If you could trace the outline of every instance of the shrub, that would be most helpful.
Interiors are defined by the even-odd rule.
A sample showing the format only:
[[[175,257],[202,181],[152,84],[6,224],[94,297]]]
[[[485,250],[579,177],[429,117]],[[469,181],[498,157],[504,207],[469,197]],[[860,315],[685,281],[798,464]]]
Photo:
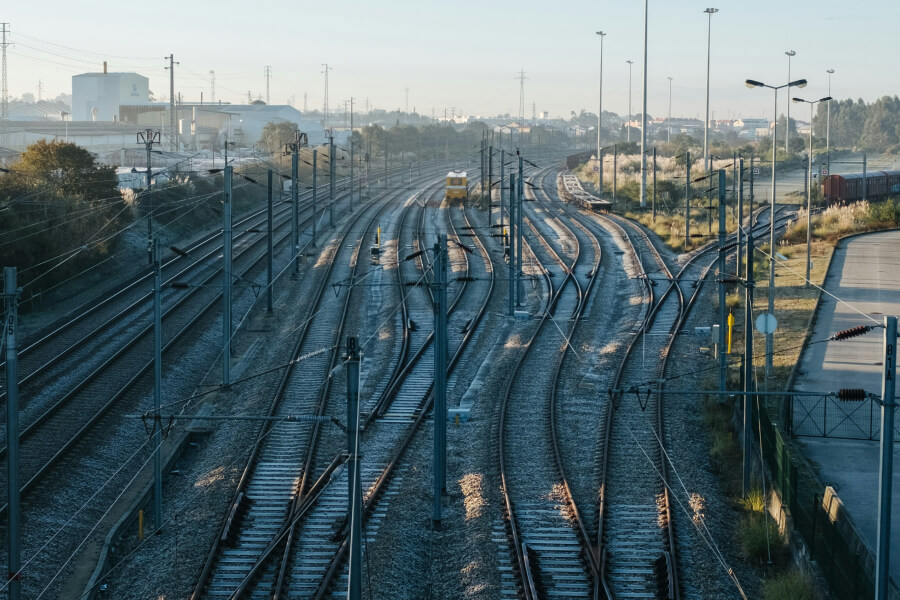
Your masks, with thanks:
[[[764,563],[768,562],[771,554],[771,561],[776,564],[780,563],[784,558],[786,553],[786,544],[774,521],[763,513],[750,513],[744,517],[740,529],[741,546],[745,557],[749,560]]]
[[[821,597],[814,581],[805,573],[792,569],[778,574],[766,580],[763,586],[763,592],[765,600],[816,600]]]

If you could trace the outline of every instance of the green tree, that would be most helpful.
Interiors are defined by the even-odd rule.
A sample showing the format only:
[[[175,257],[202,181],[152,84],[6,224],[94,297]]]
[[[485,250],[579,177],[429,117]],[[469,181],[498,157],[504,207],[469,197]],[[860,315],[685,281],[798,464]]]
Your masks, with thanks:
[[[9,172],[0,178],[0,263],[17,266],[22,274],[23,285],[41,277],[40,285],[32,288],[32,292],[74,273],[110,251],[110,243],[105,241],[116,229],[124,207],[124,202],[118,186],[115,168],[96,164],[93,156],[83,148],[64,142],[47,142],[42,140],[29,147],[11,167]],[[52,277],[41,276],[52,272]]]

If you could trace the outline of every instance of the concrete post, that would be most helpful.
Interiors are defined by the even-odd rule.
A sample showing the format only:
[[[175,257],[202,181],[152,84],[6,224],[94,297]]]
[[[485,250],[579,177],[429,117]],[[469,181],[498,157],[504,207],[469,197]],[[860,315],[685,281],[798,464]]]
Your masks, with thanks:
[[[298,148],[294,145],[291,159],[292,177],[291,195],[292,207],[292,238],[293,270],[293,278],[299,277],[299,185],[299,155]]]
[[[514,250],[516,234],[516,202],[513,201],[514,195],[515,183],[516,177],[515,173],[510,173],[509,178],[509,195],[508,199],[509,205],[509,245],[508,268],[509,296],[509,316],[514,316],[516,301],[515,262],[515,255]]]
[[[726,361],[726,331],[727,327],[726,294],[726,285],[724,281],[726,261],[725,262],[726,223],[725,197],[726,191],[726,172],[721,168],[718,172],[718,207],[719,227],[718,237],[719,246],[718,267],[719,323],[718,355],[719,365],[719,390],[727,390]],[[724,397],[719,400],[724,402]]]
[[[685,195],[685,211],[684,215],[685,221],[685,234],[684,247],[686,251],[689,248],[690,242],[690,206],[691,184],[691,156],[689,151],[686,151],[685,155],[686,161],[686,172]]]
[[[232,284],[232,187],[233,167],[226,166],[224,173],[224,214],[223,237],[223,273],[222,277],[223,287],[223,349],[222,353],[223,369],[223,386],[230,386],[231,331]]]
[[[347,341],[348,352],[347,359],[347,390],[348,404],[347,423],[349,464],[348,477],[348,515],[350,526],[350,542],[348,600],[361,600],[362,551],[362,493],[359,448],[359,362],[358,341],[356,337],[349,337]]]
[[[524,179],[523,174],[523,158],[520,154],[518,157],[518,173],[516,194],[517,198],[516,216],[517,220],[516,235],[516,267],[515,271],[516,287],[516,305],[521,307],[524,294],[523,285],[521,279],[522,275],[523,233],[522,235],[523,219]]]
[[[743,215],[744,183],[743,175],[744,169],[744,161],[742,157],[738,161],[738,226],[736,232],[737,238],[736,277],[740,277],[743,258],[743,242],[745,237]]]
[[[159,245],[159,238],[154,238],[153,243],[154,279],[154,403],[153,447],[154,451],[154,527],[157,532],[162,528],[162,458],[161,449],[162,439],[160,413],[161,405],[162,338],[161,319],[161,261]]]
[[[273,312],[273,170],[268,168],[267,177],[268,188],[267,205],[267,312]],[[294,241],[298,241],[297,237]]]
[[[317,163],[317,149],[314,148],[312,155],[312,224],[312,246],[316,248],[317,232]]]
[[[16,337],[18,300],[21,292],[17,287],[17,269],[13,267],[4,267],[4,300],[6,316],[4,329],[6,350],[6,376],[8,416],[7,420],[8,512],[8,583],[10,600],[19,600],[21,592],[21,553],[19,528],[20,512],[18,396],[17,353],[17,342]]]
[[[894,434],[894,420],[896,377],[897,317],[885,316],[883,375],[881,410],[880,462],[879,467],[879,507],[876,560],[876,600],[887,600],[889,596],[890,580],[890,538],[893,468]]]
[[[752,309],[754,285],[754,241],[751,226],[747,231],[747,274],[745,296],[745,320],[744,379],[743,415],[743,466],[742,493],[745,498],[750,491],[752,423],[752,398],[750,393],[753,389],[753,330]]]
[[[440,527],[442,515],[442,498],[446,491],[446,433],[447,411],[446,402],[447,328],[446,319],[447,303],[446,281],[447,243],[445,234],[440,234],[434,248],[434,257],[433,288],[435,300],[434,309],[434,327],[435,332],[434,345],[434,446],[433,523],[436,529]]]

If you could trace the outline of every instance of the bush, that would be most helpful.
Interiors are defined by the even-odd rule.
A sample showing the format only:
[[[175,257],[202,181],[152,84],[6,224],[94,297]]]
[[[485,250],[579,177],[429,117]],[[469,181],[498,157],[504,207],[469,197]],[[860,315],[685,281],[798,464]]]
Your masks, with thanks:
[[[797,570],[788,570],[780,573],[766,580],[763,586],[763,592],[765,600],[816,600],[821,597],[814,581],[807,574]]]
[[[744,510],[750,513],[762,513],[765,509],[765,499],[761,489],[757,487],[751,489],[747,496],[741,500]]]
[[[740,527],[741,544],[744,555],[748,560],[763,563],[769,562],[771,554],[771,561],[776,564],[782,562],[786,553],[786,544],[774,521],[763,513],[749,513],[743,520]]]

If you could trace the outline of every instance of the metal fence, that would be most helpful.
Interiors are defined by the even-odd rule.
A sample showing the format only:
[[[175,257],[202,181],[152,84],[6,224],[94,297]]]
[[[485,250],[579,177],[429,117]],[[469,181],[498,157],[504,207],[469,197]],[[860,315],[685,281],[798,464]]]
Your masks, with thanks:
[[[874,597],[874,578],[859,554],[852,550],[855,546],[831,519],[823,506],[824,486],[808,468],[797,450],[787,441],[784,433],[771,419],[764,409],[759,416],[759,432],[763,457],[772,475],[773,481],[781,492],[784,504],[788,506],[796,529],[803,537],[810,551],[811,558],[817,562],[835,597],[844,600]],[[824,423],[825,404],[821,409]]]
[[[785,421],[786,429],[791,436],[800,437],[816,437],[867,440],[880,440],[880,429],[881,409],[877,402],[870,398],[855,402],[841,401],[831,396],[787,395],[785,399],[787,412]],[[900,441],[900,421],[895,420],[894,433],[894,441]]]

